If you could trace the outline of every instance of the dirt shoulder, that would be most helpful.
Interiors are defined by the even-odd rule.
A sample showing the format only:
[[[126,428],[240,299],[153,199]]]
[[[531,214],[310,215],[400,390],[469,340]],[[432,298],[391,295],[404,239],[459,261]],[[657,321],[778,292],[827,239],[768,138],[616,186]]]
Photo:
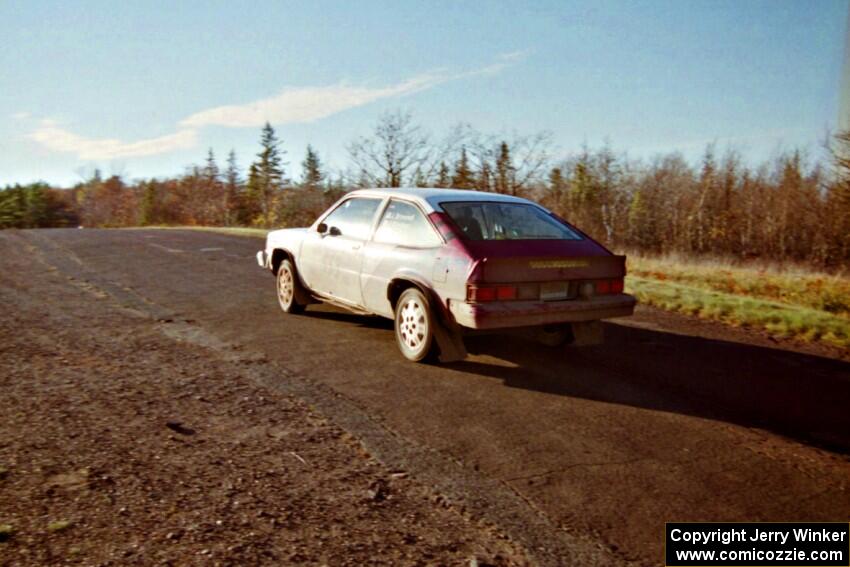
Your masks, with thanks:
[[[89,564],[321,564],[344,565],[379,564],[485,564],[508,565],[528,563],[525,552],[497,530],[446,504],[444,499],[403,471],[391,470],[369,455],[358,441],[297,398],[266,388],[251,378],[250,366],[181,338],[171,325],[118,306],[98,289],[35,264],[22,248],[0,244],[0,389],[0,526],[0,565]]]

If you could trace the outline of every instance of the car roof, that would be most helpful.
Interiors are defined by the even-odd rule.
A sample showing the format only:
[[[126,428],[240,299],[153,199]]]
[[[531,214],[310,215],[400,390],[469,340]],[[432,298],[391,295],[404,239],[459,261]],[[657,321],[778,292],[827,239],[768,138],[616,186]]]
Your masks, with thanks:
[[[443,211],[439,203],[452,201],[459,202],[481,201],[498,202],[507,202],[529,204],[537,204],[522,198],[495,193],[461,189],[441,188],[399,187],[401,188],[371,188],[352,191],[349,195],[382,197],[393,196],[416,201],[428,212]]]

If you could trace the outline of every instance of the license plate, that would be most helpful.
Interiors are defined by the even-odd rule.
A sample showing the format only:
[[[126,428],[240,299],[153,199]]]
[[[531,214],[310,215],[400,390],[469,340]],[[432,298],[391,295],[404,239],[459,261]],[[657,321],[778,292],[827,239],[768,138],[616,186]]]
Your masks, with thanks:
[[[540,299],[544,301],[551,301],[564,300],[568,298],[568,282],[547,282],[540,284]]]

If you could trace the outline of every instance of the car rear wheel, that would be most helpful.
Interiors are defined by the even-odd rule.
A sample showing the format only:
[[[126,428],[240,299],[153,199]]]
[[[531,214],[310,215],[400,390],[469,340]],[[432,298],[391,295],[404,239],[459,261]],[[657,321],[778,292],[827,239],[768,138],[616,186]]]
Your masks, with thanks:
[[[289,259],[284,259],[281,263],[278,269],[276,278],[277,282],[277,296],[280,307],[284,312],[296,314],[304,311],[306,305],[298,302],[297,296],[300,284],[294,267]]]
[[[418,288],[409,288],[402,293],[396,305],[395,312],[395,336],[401,353],[409,360],[416,362],[423,361],[432,356],[435,350],[434,333],[434,320],[427,297]]]

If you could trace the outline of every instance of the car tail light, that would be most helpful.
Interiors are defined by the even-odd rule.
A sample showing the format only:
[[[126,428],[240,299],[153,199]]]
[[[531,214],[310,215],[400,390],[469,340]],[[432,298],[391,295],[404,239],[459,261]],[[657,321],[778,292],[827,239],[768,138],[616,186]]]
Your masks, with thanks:
[[[496,299],[496,290],[494,287],[474,286],[469,286],[467,289],[467,300],[473,302],[481,302],[492,301]]]
[[[494,285],[490,286],[480,285],[469,285],[467,288],[467,301],[474,302],[482,302],[512,300],[517,299],[518,292],[516,286],[508,285]]]
[[[543,296],[544,284],[518,284],[514,285],[482,284],[468,283],[467,288],[467,302],[476,302],[508,301],[519,300],[535,300],[539,298],[546,300],[553,300]],[[573,293],[585,298],[591,297],[595,295],[607,295],[624,293],[624,283],[622,278],[617,279],[592,280],[578,283],[573,289]],[[557,299],[568,299],[568,293],[567,282],[553,282],[565,285],[563,297]]]
[[[596,294],[599,295],[609,294],[611,290],[610,280],[597,280],[596,283]]]
[[[596,280],[595,285],[595,292],[597,295],[616,294],[623,293],[624,289],[624,284],[623,279],[616,279],[612,280]]]
[[[498,286],[496,289],[497,299],[502,300],[511,300],[516,299],[517,295],[517,288],[514,286]]]

